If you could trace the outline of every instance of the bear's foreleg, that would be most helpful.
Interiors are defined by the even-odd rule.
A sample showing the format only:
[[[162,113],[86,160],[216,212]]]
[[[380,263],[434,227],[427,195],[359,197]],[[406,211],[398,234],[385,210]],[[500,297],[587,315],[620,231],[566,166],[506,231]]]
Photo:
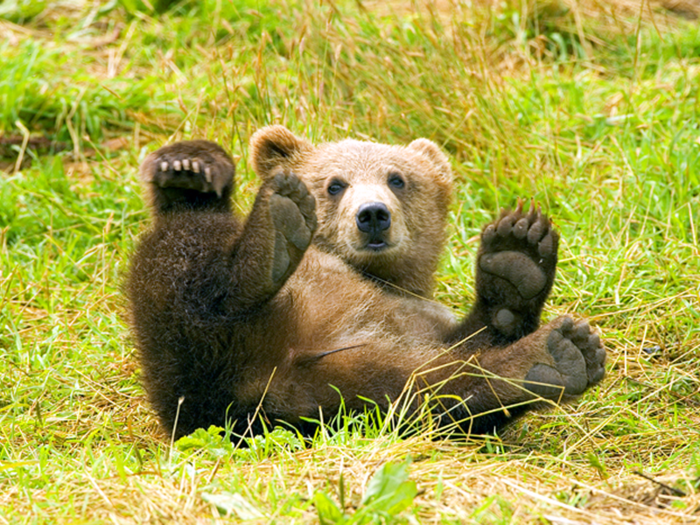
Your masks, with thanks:
[[[476,299],[474,307],[451,339],[455,343],[482,329],[487,331],[477,337],[480,344],[501,345],[515,341],[531,333],[538,328],[542,309],[552,287],[555,276],[559,235],[552,227],[550,220],[533,204],[528,213],[524,213],[521,201],[514,211],[504,210],[499,219],[486,226],[482,232],[476,267]]]
[[[220,147],[205,141],[192,141],[167,146],[150,155],[141,167],[141,176],[154,208],[155,220],[150,231],[143,235],[132,259],[127,284],[131,322],[140,356],[144,381],[152,404],[165,428],[171,431],[179,414],[178,435],[204,425],[225,423],[227,413],[235,417],[247,409],[240,407],[234,391],[243,370],[254,352],[246,338],[251,313],[276,294],[297,266],[310,242],[316,227],[315,201],[295,175],[281,173],[264,183],[257,196],[253,209],[243,225],[229,211],[234,169],[232,161]],[[274,365],[280,360],[273,349],[267,349],[266,359]]]
[[[248,304],[253,305],[269,298],[279,290],[297,267],[311,242],[317,226],[314,197],[310,194],[302,181],[294,174],[280,172],[262,186],[258,194],[252,211],[247,219],[242,233],[235,245],[232,258],[235,262],[234,282],[238,283],[238,301],[244,300]]]

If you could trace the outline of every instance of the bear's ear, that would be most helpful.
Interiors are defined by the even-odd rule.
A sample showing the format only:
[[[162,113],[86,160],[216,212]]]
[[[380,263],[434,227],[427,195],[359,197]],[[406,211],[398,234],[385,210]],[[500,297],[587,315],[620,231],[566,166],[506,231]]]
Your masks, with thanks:
[[[274,173],[277,168],[293,168],[305,159],[304,158],[313,152],[314,148],[310,142],[296,136],[284,126],[274,125],[259,129],[250,139],[250,157],[254,171],[264,180],[269,179]]]
[[[452,174],[450,165],[447,157],[435,143],[425,138],[420,138],[415,140],[408,145],[408,148],[419,153],[433,164],[444,178],[446,182],[452,182]]]

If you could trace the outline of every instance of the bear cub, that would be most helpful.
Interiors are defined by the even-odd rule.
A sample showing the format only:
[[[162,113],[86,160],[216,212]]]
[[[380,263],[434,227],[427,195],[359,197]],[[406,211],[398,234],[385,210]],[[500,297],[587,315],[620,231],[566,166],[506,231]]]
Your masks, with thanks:
[[[462,320],[431,299],[435,272],[445,241],[446,219],[452,191],[452,173],[445,155],[431,140],[418,139],[403,147],[352,140],[314,145],[281,126],[270,126],[253,134],[249,158],[262,183],[249,216],[240,220],[232,211],[235,164],[220,146],[208,141],[184,141],[164,147],[148,156],[139,171],[153,214],[152,227],[142,236],[132,260],[127,283],[131,322],[148,397],[165,429],[180,437],[202,426],[231,424],[236,433],[251,433],[281,421],[309,432],[307,420],[329,419],[341,409],[360,410],[373,403],[385,410],[400,397],[410,411],[429,409],[439,425],[459,425],[465,432],[489,432],[546,400],[567,401],[601,380],[604,374],[605,349],[588,324],[563,315],[540,328],[540,313],[552,286],[557,262],[558,235],[545,215],[532,205],[527,213],[520,204],[483,229],[476,267],[476,302]]]

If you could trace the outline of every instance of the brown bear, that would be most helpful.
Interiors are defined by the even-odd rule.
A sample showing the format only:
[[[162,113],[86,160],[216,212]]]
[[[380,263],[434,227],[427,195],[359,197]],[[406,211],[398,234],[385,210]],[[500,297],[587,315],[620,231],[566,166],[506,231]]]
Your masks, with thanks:
[[[223,149],[209,141],[186,141],[163,147],[146,158],[139,172],[153,211],[153,226],[141,239],[132,261],[127,284],[131,319],[148,396],[166,430],[180,436],[207,425],[231,425],[236,433],[256,432],[282,421],[309,432],[308,420],[328,419],[342,408],[359,411],[374,403],[384,410],[401,398],[410,412],[429,409],[440,425],[459,424],[466,432],[483,433],[499,427],[543,400],[563,401],[580,394],[604,376],[605,349],[587,323],[562,316],[539,328],[541,310],[554,280],[559,236],[539,209],[507,211],[483,230],[476,268],[476,302],[467,316],[457,321],[449,309],[432,300],[433,279],[445,239],[445,225],[452,187],[451,169],[445,156],[431,140],[417,139],[405,147],[349,140],[315,146],[278,125],[259,130],[251,139],[250,160],[262,183],[249,216],[241,221],[231,211],[235,164]]]

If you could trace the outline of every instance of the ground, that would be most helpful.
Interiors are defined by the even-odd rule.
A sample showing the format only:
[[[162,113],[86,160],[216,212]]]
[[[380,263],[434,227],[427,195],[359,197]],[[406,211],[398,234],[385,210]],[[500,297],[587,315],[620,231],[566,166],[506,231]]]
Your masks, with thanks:
[[[700,30],[695,2],[572,2],[561,0],[413,3],[310,3],[182,0],[157,12],[141,0],[41,2],[0,3],[0,421],[0,522],[198,522],[220,517],[291,523],[341,522],[500,523],[688,523],[700,521],[700,124]],[[534,197],[553,216],[562,236],[559,271],[545,319],[572,312],[587,316],[602,331],[610,356],[607,379],[571,406],[529,416],[494,438],[446,439],[429,431],[402,439],[372,413],[358,418],[339,433],[320,433],[311,444],[279,429],[241,448],[205,431],[174,444],[160,434],[141,387],[120,286],[130,251],[147,218],[137,182],[137,166],[147,153],[172,138],[210,138],[232,151],[238,162],[239,209],[247,212],[258,184],[247,162],[247,140],[257,128],[278,122],[316,142],[353,136],[402,145],[421,135],[439,143],[452,159],[458,192],[450,215],[450,243],[439,270],[438,299],[458,310],[473,296],[473,263],[480,226],[521,197]]]

